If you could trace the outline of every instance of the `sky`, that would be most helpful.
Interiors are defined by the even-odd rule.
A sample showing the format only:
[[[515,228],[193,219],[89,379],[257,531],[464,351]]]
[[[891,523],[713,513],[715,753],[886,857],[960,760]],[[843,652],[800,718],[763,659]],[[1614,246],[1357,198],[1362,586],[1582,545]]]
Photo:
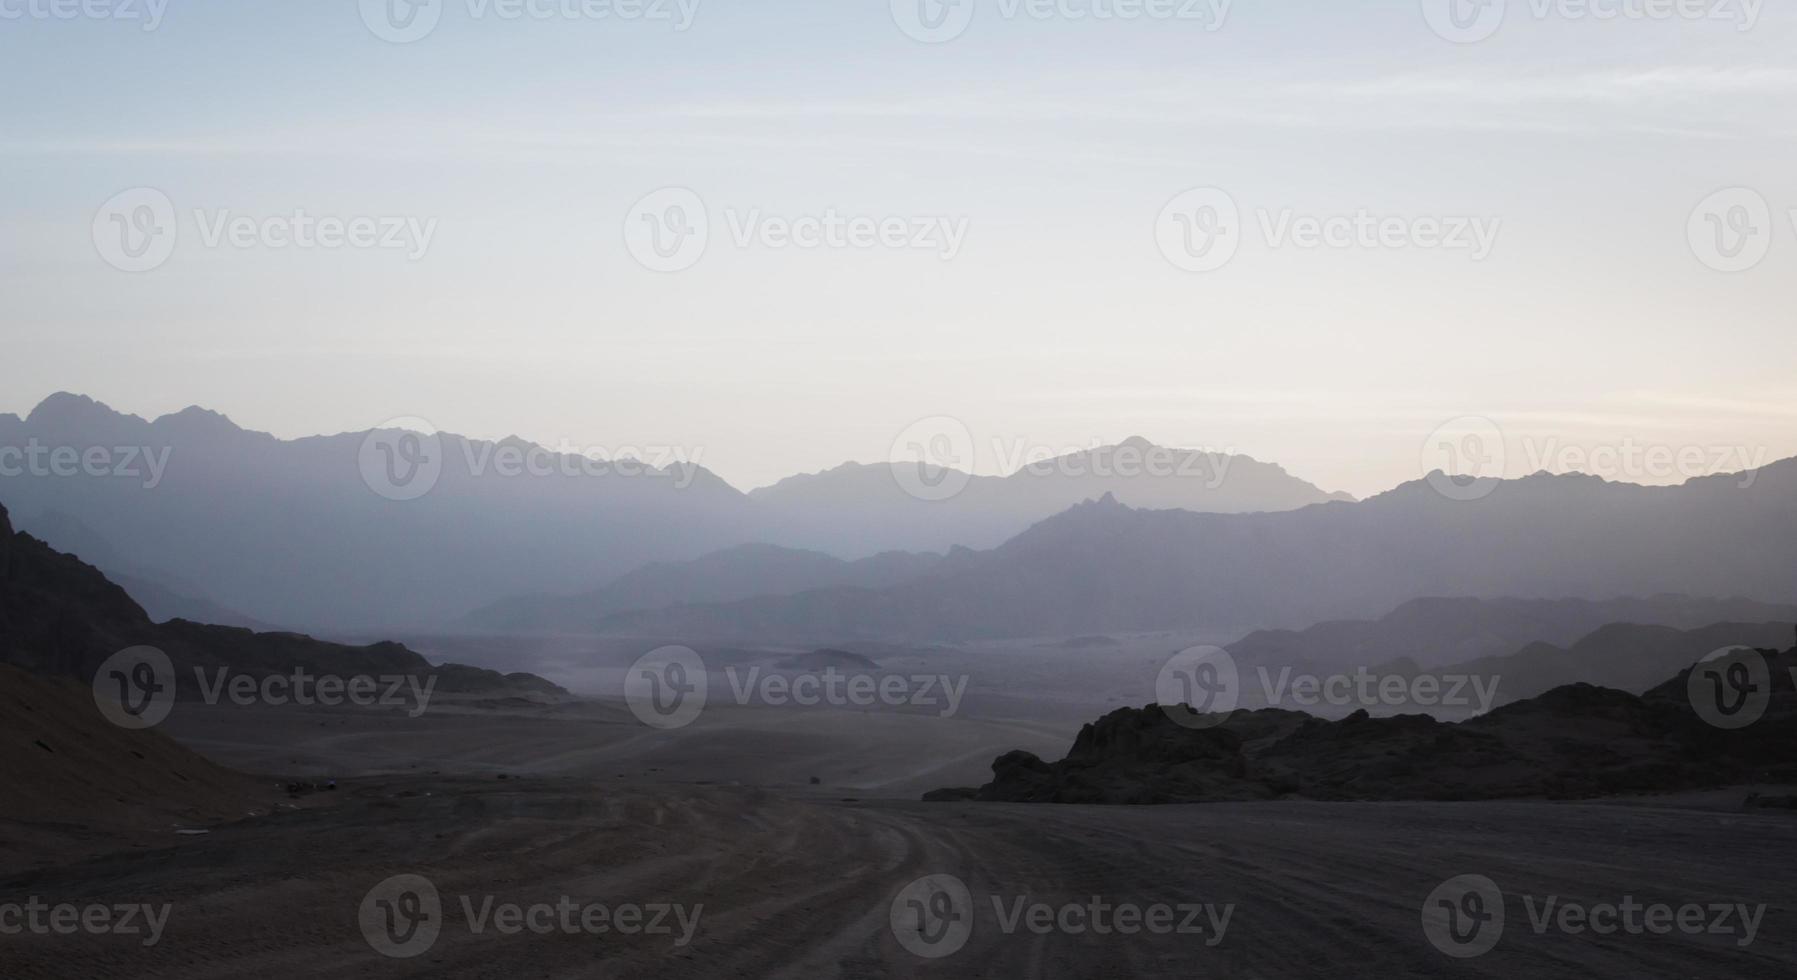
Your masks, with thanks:
[[[461,433],[605,453],[672,446],[744,489],[844,462],[887,460],[909,432],[952,428],[977,472],[1133,437],[1272,460],[1327,489],[1367,495],[1422,476],[1471,431],[1500,446],[1504,476],[1551,468],[1657,484],[1797,454],[1797,7],[1754,0],[1245,0],[652,0],[306,0],[0,0],[0,411],[24,413],[51,391],[73,390],[149,418],[197,403],[280,437],[363,430],[403,416]]]

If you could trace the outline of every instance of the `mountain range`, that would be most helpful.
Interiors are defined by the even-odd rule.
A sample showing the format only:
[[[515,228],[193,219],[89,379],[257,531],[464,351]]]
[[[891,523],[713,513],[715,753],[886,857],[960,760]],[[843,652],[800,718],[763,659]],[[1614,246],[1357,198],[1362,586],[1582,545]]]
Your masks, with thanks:
[[[1613,599],[1421,598],[1409,601],[1375,620],[1343,620],[1322,622],[1303,630],[1257,630],[1227,648],[1237,663],[1284,665],[1325,670],[1405,662],[1422,669],[1507,657],[1532,644],[1555,650],[1574,644],[1582,651],[1601,627],[1622,623],[1665,628],[1668,634],[1718,623],[1797,622],[1797,605],[1766,603],[1740,599],[1710,599],[1679,595],[1659,595],[1650,597]],[[1660,681],[1673,670],[1654,669],[1647,680]]]
[[[585,458],[550,452],[516,437],[490,442],[442,432],[431,442],[441,475],[415,500],[380,492],[377,454],[402,434],[385,429],[288,440],[240,428],[223,415],[196,407],[152,420],[124,414],[84,396],[57,393],[24,417],[0,416],[0,495],[19,526],[92,559],[112,575],[148,584],[141,598],[174,614],[203,607],[230,621],[342,632],[396,627],[439,630],[471,611],[512,597],[588,594],[649,563],[686,561],[738,545],[761,543],[814,550],[848,562],[895,550],[917,552],[995,545],[1101,490],[1144,505],[1235,511],[1289,509],[1335,498],[1277,467],[1239,456],[1162,449],[1139,440],[1039,463],[1007,477],[972,477],[952,500],[921,500],[906,493],[889,464],[852,464],[745,494],[694,463],[593,469]],[[25,451],[65,453],[60,464],[41,454],[35,468],[17,465]],[[502,466],[508,455],[537,461],[540,474]],[[105,461],[96,474],[86,471],[90,451]]]
[[[1615,483],[1591,476],[1543,474],[1497,483],[1483,500],[1451,499],[1425,478],[1360,502],[1333,502],[1284,513],[1214,514],[1130,508],[1108,494],[1045,520],[993,550],[955,552],[912,582],[881,590],[844,588],[614,615],[601,622],[607,632],[664,637],[722,637],[763,642],[832,643],[864,638],[950,640],[1232,626],[1303,627],[1326,620],[1374,618],[1417,596],[1592,600],[1667,594],[1738,597],[1765,603],[1789,602],[1797,587],[1797,459],[1760,468],[1749,481],[1736,474],[1699,478],[1668,488]]]

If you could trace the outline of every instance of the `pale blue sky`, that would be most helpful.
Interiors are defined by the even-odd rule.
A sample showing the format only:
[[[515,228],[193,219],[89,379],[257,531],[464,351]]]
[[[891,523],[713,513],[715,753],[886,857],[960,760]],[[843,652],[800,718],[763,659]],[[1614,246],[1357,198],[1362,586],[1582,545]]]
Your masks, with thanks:
[[[1140,434],[1164,443],[1248,451],[1331,488],[1365,494],[1417,476],[1424,436],[1448,418],[1487,415],[1512,439],[1513,467],[1550,443],[1746,446],[1797,456],[1797,151],[1797,10],[1768,3],[1746,32],[1731,1],[1713,22],[1571,19],[1515,0],[1496,37],[1460,46],[1432,34],[1417,1],[1236,2],[1217,32],[1192,22],[1005,19],[999,0],[980,0],[964,36],[932,46],[905,36],[886,1],[701,2],[689,31],[649,22],[473,17],[469,0],[448,0],[436,31],[413,44],[389,44],[368,30],[355,0],[176,0],[154,32],[133,21],[0,17],[0,295],[0,411],[24,412],[51,390],[76,390],[145,416],[200,403],[283,437],[364,428],[403,415],[460,432],[591,446],[678,445],[742,488],[850,459],[882,460],[899,431],[925,415],[961,418],[993,470],[992,443],[1068,449]],[[1411,249],[1271,247],[1257,223],[1259,210],[1500,220],[1491,256]],[[966,243],[950,262],[927,250],[738,248],[726,215],[798,218],[832,209],[849,216],[966,220]],[[196,212],[260,216],[321,214],[435,221],[429,252],[208,247]],[[1223,187],[1243,210],[1241,253],[1214,273],[1176,269],[1156,247],[1162,205],[1192,187]],[[668,185],[698,192],[714,226],[704,259],[680,273],[651,272],[632,258],[622,230],[634,202]],[[154,187],[176,205],[180,243],[160,268],[130,275],[103,262],[94,240],[95,212],[118,191]],[[1771,252],[1750,271],[1721,274],[1694,256],[1686,225],[1699,201],[1726,187],[1752,187],[1773,211]],[[53,0],[0,0],[4,14]]]

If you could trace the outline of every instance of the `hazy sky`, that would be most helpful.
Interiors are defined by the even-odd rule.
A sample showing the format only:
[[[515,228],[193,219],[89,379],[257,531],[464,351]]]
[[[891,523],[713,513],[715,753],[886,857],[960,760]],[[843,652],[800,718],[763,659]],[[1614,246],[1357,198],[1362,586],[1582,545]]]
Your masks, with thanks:
[[[25,412],[51,390],[74,390],[148,417],[197,403],[281,436],[363,429],[400,415],[449,430],[587,447],[679,446],[741,488],[852,459],[879,460],[915,419],[950,415],[969,429],[986,472],[1019,447],[1062,451],[1141,434],[1160,443],[1245,451],[1333,489],[1365,494],[1417,477],[1427,434],[1452,418],[1490,418],[1508,438],[1511,475],[1570,447],[1741,447],[1769,458],[1797,455],[1797,8],[1758,0],[1593,0],[1593,8],[1511,0],[1494,36],[1462,45],[1431,30],[1432,0],[1236,0],[1218,25],[1180,17],[1187,0],[1077,0],[1041,6],[977,0],[960,36],[927,44],[902,30],[938,13],[952,32],[964,10],[926,0],[668,1],[636,20],[629,0],[450,0],[415,11],[429,36],[398,44],[382,3],[353,0],[88,0],[98,20],[70,0],[0,0],[0,340],[0,411]],[[668,186],[695,192],[710,228],[702,258],[673,273],[637,261],[648,231],[674,231]],[[274,247],[299,209],[312,218],[371,218],[397,248]],[[174,251],[149,272],[113,268],[161,218],[131,197],[116,218],[102,206],[132,188],[154,188],[174,207]],[[780,222],[832,216],[888,223],[892,244],[853,244],[781,248]],[[1306,221],[1365,214],[1404,223],[1371,233],[1332,223],[1343,247],[1298,247]],[[275,227],[234,243],[228,223],[245,216]],[[1657,483],[1682,476],[1624,468],[1609,475]],[[1068,13],[1144,11],[1138,18],[1067,17]],[[1213,229],[1236,250],[1203,250]]]

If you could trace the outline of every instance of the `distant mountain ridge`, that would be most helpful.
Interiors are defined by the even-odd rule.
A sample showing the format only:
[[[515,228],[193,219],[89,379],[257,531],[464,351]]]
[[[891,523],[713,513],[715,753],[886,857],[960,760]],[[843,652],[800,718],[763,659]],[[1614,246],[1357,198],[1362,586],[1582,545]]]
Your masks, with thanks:
[[[1765,603],[1742,599],[1711,599],[1677,595],[1599,600],[1436,597],[1413,599],[1376,620],[1325,621],[1302,630],[1259,630],[1228,646],[1237,662],[1334,668],[1377,665],[1403,660],[1422,668],[1464,664],[1509,655],[1532,643],[1566,647],[1609,624],[1622,623],[1687,630],[1724,622],[1797,621],[1797,605]],[[1663,669],[1656,680],[1672,672]]]
[[[1646,487],[1583,476],[1536,476],[1501,482],[1481,501],[1450,500],[1421,479],[1364,501],[1330,503],[1282,513],[1218,514],[1132,509],[1109,496],[1057,514],[991,551],[955,553],[915,582],[880,591],[844,589],[614,616],[603,625],[614,633],[823,644],[866,638],[933,640],[1072,635],[1253,624],[1295,625],[1378,616],[1419,595],[1607,600],[1615,596],[1673,594],[1735,596],[1766,603],[1787,602],[1797,589],[1797,459],[1760,468],[1749,487],[1735,475],[1700,478],[1674,487]]]
[[[1352,496],[1327,492],[1288,473],[1284,468],[1240,454],[1160,447],[1138,436],[1117,444],[1032,462],[1005,476],[974,475],[946,468],[932,468],[927,484],[960,485],[958,492],[943,500],[921,499],[908,494],[893,471],[915,463],[871,464],[848,463],[823,472],[793,476],[748,494],[765,513],[771,540],[827,551],[945,550],[956,545],[976,549],[994,547],[1036,523],[1085,500],[1111,494],[1130,506],[1216,513],[1286,511]]]
[[[441,470],[429,492],[415,499],[387,499],[368,484],[370,431],[285,440],[239,427],[222,414],[196,407],[151,420],[120,413],[90,398],[64,393],[48,397],[24,418],[0,414],[0,449],[66,450],[59,474],[0,475],[0,499],[24,526],[41,526],[45,512],[61,512],[105,543],[113,565],[136,580],[145,600],[168,609],[215,609],[240,620],[348,633],[403,628],[441,629],[471,611],[512,597],[587,594],[647,564],[682,562],[755,541],[857,561],[890,551],[937,552],[964,545],[992,546],[1101,489],[1145,505],[1271,511],[1332,499],[1279,467],[1240,457],[1161,449],[1135,439],[1002,477],[978,477],[950,501],[918,500],[906,494],[889,466],[850,464],[821,476],[797,478],[745,495],[698,465],[642,466],[639,472],[580,472],[585,457],[554,454],[521,439],[480,440],[440,433]],[[507,474],[494,464],[508,455],[540,457],[550,472]],[[92,449],[122,465],[104,475],[85,474],[82,454]],[[386,441],[399,432],[373,429]]]
[[[477,609],[461,621],[471,629],[502,632],[592,632],[607,616],[635,610],[656,610],[682,604],[727,602],[762,596],[778,596],[831,587],[884,588],[923,575],[941,561],[941,555],[890,552],[851,562],[821,553],[797,550],[766,544],[746,544],[681,563],[655,563],[628,573],[599,590],[572,596],[530,596],[507,600]]]

